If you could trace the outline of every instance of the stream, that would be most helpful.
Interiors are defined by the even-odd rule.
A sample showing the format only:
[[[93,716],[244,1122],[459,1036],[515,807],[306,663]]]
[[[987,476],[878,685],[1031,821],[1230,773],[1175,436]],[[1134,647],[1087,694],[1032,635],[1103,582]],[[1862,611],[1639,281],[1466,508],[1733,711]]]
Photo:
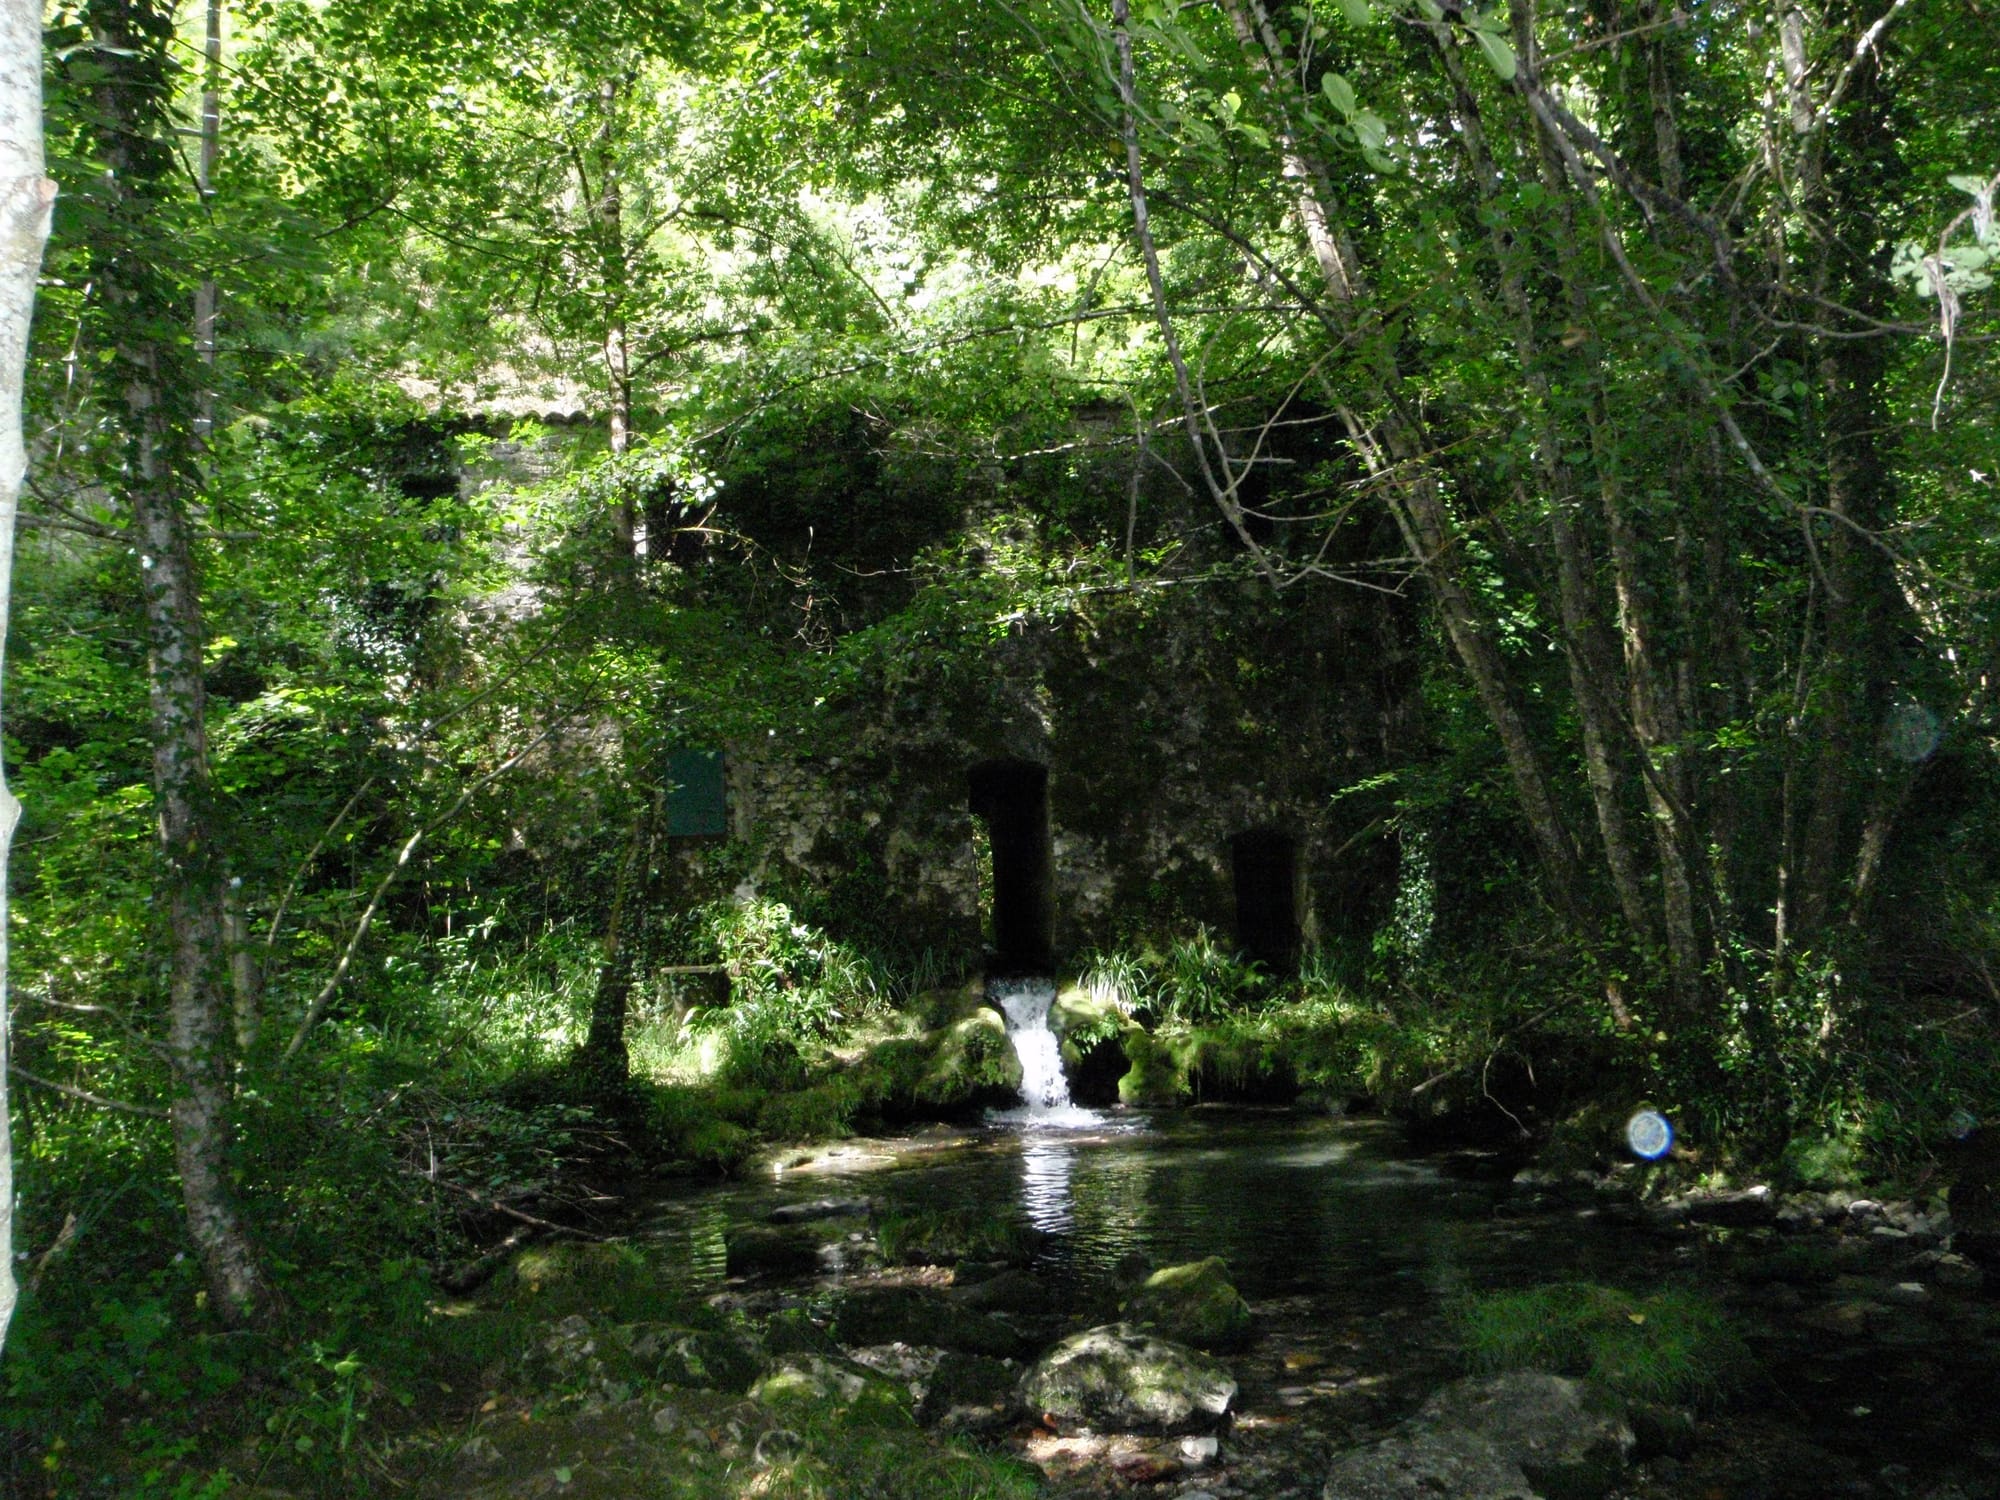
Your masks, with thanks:
[[[1331,1455],[1380,1436],[1465,1369],[1448,1313],[1461,1294],[1581,1278],[1639,1291],[1691,1283],[1719,1297],[1745,1331],[1756,1367],[1738,1390],[1699,1417],[1695,1442],[1636,1467],[1618,1494],[1711,1500],[1843,1495],[1968,1500],[2000,1496],[2000,1320],[1988,1295],[1924,1284],[1907,1267],[1922,1245],[1899,1234],[1816,1232],[1812,1255],[1775,1228],[1650,1223],[1634,1203],[1599,1193],[1544,1194],[1518,1186],[1497,1152],[1418,1153],[1385,1121],[1203,1108],[1162,1115],[1060,1113],[1061,1125],[1002,1118],[988,1127],[846,1143],[784,1160],[758,1180],[658,1198],[643,1230],[694,1290],[764,1310],[905,1274],[870,1255],[869,1222],[949,1209],[1037,1230],[1031,1270],[1048,1285],[1051,1316],[1101,1320],[1135,1262],[1163,1266],[1218,1254],[1256,1315],[1257,1337],[1227,1359],[1242,1387],[1234,1426],[1205,1466],[1156,1476],[1155,1494],[1316,1497]],[[864,1197],[871,1217],[842,1222],[818,1277],[729,1278],[724,1236],[797,1205]],[[1132,1470],[1116,1471],[1103,1445],[1023,1430],[1006,1438],[1073,1494],[1125,1491]]]

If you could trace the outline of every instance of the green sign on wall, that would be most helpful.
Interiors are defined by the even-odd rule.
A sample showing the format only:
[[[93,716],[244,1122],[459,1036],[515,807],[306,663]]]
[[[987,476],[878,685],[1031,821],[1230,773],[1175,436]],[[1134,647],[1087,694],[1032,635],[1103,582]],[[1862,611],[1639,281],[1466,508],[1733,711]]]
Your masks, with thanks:
[[[669,837],[721,836],[727,833],[726,805],[723,753],[719,750],[683,750],[670,753],[668,760],[667,829]]]

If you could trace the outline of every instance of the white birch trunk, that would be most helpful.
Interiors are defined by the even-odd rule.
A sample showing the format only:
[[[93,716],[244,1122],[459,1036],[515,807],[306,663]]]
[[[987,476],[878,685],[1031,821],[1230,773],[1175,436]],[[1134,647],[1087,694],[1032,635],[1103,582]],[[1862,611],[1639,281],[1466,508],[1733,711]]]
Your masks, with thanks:
[[[41,7],[38,0],[0,0],[0,665],[4,665],[4,642],[9,606],[16,510],[26,469],[22,408],[26,350],[42,252],[49,228],[56,186],[45,177],[41,117]],[[4,1341],[18,1295],[13,1272],[11,1138],[9,1130],[6,881],[8,855],[21,808],[0,774],[0,1346]]]

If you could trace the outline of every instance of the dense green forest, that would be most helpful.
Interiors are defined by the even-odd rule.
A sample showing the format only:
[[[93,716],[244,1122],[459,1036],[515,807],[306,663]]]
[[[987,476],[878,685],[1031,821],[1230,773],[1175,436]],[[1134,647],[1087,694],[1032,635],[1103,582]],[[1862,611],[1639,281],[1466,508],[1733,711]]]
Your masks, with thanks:
[[[636,1181],[729,1177],[783,1145],[973,1118],[1014,1086],[978,976],[1025,954],[1077,994],[1067,1048],[1078,1096],[1157,1109],[1212,1098],[1379,1112],[1437,1136],[1556,1151],[1646,1101],[1677,1125],[1671,1180],[1943,1186],[2000,1110],[2000,295],[2000,7],[1990,0],[1049,0],[944,7],[915,1],[53,0],[41,11],[47,172],[58,188],[26,349],[25,452],[5,661],[5,778],[23,807],[7,861],[6,1056],[13,1181],[0,1492],[27,1495],[389,1494],[403,1435],[458,1421],[488,1355],[439,1335],[440,1307],[528,1245],[611,1236]],[[1224,865],[1128,830],[1166,742],[1206,779],[1283,787],[1305,895],[1267,940],[1229,925]],[[1041,953],[995,924],[1010,771],[1020,725],[1054,740],[1055,905]],[[909,1493],[1013,1494],[1028,1479],[978,1470]],[[729,767],[722,823],[701,822],[697,761]]]

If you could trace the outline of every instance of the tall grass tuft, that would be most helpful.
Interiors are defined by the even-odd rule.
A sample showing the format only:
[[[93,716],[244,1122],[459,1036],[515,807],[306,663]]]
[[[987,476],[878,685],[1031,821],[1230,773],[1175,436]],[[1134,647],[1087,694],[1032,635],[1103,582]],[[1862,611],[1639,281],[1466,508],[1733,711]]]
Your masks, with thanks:
[[[1734,1386],[1744,1375],[1749,1359],[1743,1340],[1715,1301],[1687,1288],[1666,1288],[1643,1296],[1591,1282],[1566,1282],[1465,1298],[1453,1313],[1471,1367],[1482,1372],[1529,1369],[1589,1378],[1629,1398],[1680,1403],[1708,1403]]]

